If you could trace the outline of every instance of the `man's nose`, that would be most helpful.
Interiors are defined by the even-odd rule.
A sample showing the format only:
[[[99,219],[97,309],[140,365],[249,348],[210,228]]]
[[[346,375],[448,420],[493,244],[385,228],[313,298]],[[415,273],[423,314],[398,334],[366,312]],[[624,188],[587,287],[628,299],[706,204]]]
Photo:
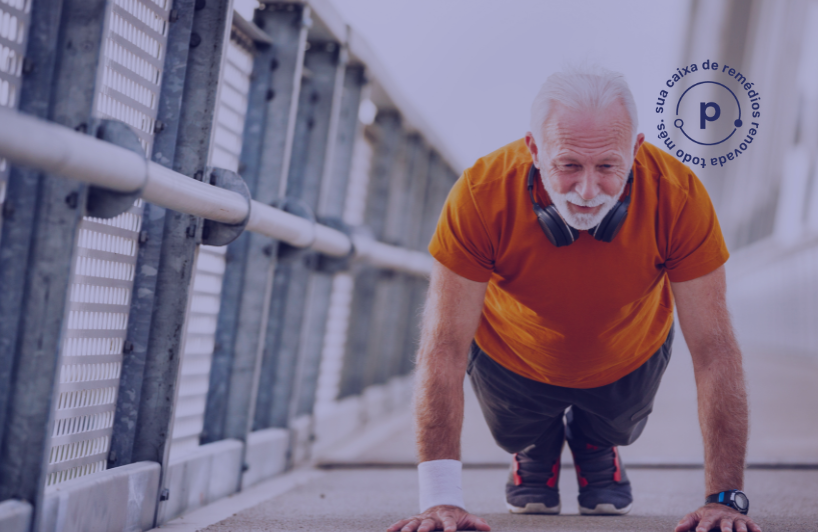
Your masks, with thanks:
[[[583,200],[587,201],[593,199],[600,193],[600,189],[598,181],[591,175],[585,174],[576,185],[575,190]]]

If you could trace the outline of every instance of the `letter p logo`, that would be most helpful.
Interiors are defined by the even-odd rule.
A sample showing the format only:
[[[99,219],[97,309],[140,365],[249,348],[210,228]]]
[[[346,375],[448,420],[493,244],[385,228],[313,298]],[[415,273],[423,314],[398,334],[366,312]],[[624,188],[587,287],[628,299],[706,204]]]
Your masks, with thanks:
[[[720,107],[714,102],[700,102],[700,129],[705,129],[707,121],[716,121],[720,116]],[[708,108],[712,108],[714,112],[712,116],[708,116],[707,111]]]

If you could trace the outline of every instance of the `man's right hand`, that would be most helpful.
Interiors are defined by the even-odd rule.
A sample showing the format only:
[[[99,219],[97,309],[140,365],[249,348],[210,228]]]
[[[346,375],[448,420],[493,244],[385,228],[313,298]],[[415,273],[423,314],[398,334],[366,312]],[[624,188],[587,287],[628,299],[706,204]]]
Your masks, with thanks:
[[[439,530],[446,532],[455,532],[459,530],[467,530],[490,531],[490,527],[484,520],[469,513],[465,510],[456,506],[440,505],[435,506],[416,516],[398,521],[387,529],[387,532],[428,532]]]

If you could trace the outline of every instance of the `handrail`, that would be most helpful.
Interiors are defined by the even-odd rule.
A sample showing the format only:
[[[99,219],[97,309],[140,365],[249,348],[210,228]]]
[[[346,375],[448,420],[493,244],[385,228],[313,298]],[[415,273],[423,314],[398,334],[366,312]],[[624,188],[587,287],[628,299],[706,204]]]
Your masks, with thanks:
[[[247,200],[239,194],[195,180],[152,161],[148,161],[131,151],[62,126],[10,110],[0,109],[0,156],[15,164],[121,192],[134,192],[141,189],[144,200],[165,208],[229,224],[237,224],[249,217],[246,229],[299,247],[307,247],[331,256],[344,257],[350,254],[375,266],[420,276],[430,275],[433,259],[426,253],[389,245],[358,235],[351,238],[339,230],[319,224],[256,201],[251,201],[249,214]]]

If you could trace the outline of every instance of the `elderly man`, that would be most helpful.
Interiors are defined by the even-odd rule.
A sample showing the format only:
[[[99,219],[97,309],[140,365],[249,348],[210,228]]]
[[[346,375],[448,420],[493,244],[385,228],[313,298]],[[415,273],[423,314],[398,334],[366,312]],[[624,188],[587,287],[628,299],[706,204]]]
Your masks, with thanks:
[[[463,379],[467,372],[492,434],[501,447],[514,455],[505,497],[510,512],[553,514],[560,512],[558,485],[561,451],[566,440],[573,455],[579,486],[579,503],[581,514],[626,514],[633,502],[629,480],[616,448],[634,442],[642,432],[671,353],[674,301],[695,368],[699,413],[705,448],[706,504],[683,518],[676,530],[761,531],[746,515],[748,503],[742,489],[747,430],[747,405],[741,358],[726,308],[724,263],[729,258],[713,207],[701,183],[690,169],[637,135],[637,117],[631,93],[621,74],[596,69],[553,74],[545,83],[532,105],[531,131],[523,138],[482,158],[463,173],[450,192],[429,249],[436,260],[423,319],[416,394],[421,514],[395,523],[388,531],[489,530],[487,523],[465,511],[461,489],[460,437],[463,415]]]

